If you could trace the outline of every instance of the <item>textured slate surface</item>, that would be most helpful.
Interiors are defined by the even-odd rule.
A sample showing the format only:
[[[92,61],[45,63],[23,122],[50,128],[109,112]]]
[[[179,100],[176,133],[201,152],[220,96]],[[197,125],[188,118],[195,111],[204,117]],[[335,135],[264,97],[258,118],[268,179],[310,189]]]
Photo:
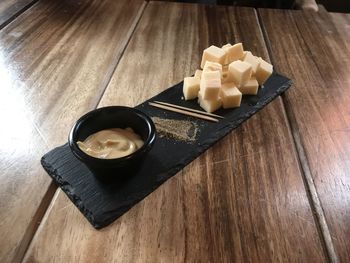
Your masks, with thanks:
[[[148,105],[147,101],[136,107],[152,117],[156,116],[166,118],[182,120],[190,120],[196,123],[200,129],[195,143],[190,143],[164,137],[158,137],[154,146],[137,172],[124,181],[105,183],[95,178],[85,165],[75,158],[67,144],[54,149],[43,156],[41,161],[44,168],[95,228],[99,229],[111,223],[127,211],[135,204],[144,198],[168,179],[174,175],[221,138],[244,122],[291,86],[291,81],[287,78],[278,74],[274,73],[265,84],[264,88],[260,88],[257,96],[243,96],[241,107],[233,110],[220,110],[215,113],[226,117],[217,123],[208,122],[155,108]],[[201,109],[195,101],[182,101],[182,82],[149,99],[149,101],[157,100],[176,104],[197,109]]]

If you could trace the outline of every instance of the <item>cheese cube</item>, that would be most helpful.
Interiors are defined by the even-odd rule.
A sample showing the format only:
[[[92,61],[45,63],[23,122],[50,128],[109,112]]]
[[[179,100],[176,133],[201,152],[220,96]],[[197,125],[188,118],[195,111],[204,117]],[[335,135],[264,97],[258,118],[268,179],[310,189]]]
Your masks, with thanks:
[[[222,65],[218,63],[214,62],[206,61],[203,69],[203,72],[212,71],[220,71],[220,74],[222,74]]]
[[[242,94],[237,88],[233,82],[229,82],[231,83],[226,83],[222,85],[222,87],[220,91],[220,97],[222,101],[223,107],[223,108],[227,109],[228,108],[232,108],[239,107],[241,103],[242,95]]]
[[[219,109],[222,105],[222,102],[220,98],[219,98],[212,100],[205,100],[202,95],[200,91],[198,94],[198,101],[200,105],[200,107],[204,109],[205,111],[210,113],[215,111]]]
[[[222,49],[226,52],[226,64],[228,64],[234,61],[238,60],[242,58],[244,54],[243,47],[242,43],[238,43],[232,46],[227,46],[226,47]]]
[[[189,100],[197,98],[200,87],[200,79],[195,77],[186,77],[185,79],[184,77],[183,92],[185,100]]]
[[[255,74],[258,67],[260,63],[259,58],[253,55],[252,54],[250,51],[247,51],[246,55],[244,57],[243,61],[248,63],[251,64],[252,68],[252,74]]]
[[[203,70],[202,76],[200,82],[200,89],[202,96],[203,94],[203,99],[208,100],[217,100],[218,98],[221,85],[221,76],[220,71],[212,71],[204,72]]]
[[[195,77],[201,79],[202,71],[203,70],[196,70],[194,76]]]
[[[273,66],[261,58],[259,58],[259,62],[260,62],[258,67],[257,68],[256,73],[255,75],[258,82],[261,85],[270,77],[273,71]]]
[[[203,51],[202,59],[201,63],[201,67],[203,70],[206,61],[216,62],[222,64],[225,62],[225,58],[226,54],[225,51],[220,48],[213,45]]]
[[[240,92],[244,95],[255,95],[257,94],[259,85],[255,77],[252,77],[251,79],[242,86],[239,88]]]
[[[229,64],[229,73],[238,87],[240,87],[249,80],[252,74],[252,67],[249,63],[242,61],[238,60]]]

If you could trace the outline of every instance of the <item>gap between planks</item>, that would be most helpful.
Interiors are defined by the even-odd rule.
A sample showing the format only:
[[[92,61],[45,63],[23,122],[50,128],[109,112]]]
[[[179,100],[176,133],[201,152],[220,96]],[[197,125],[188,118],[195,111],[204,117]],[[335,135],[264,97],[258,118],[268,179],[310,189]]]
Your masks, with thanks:
[[[25,257],[30,246],[37,232],[41,225],[41,223],[47,221],[43,219],[49,216],[48,215],[56,199],[55,197],[60,189],[52,181],[44,197],[41,202],[37,211],[33,219],[31,224],[32,228],[28,228],[26,232],[24,237],[21,242],[23,245],[19,247],[16,257],[12,262],[22,262]],[[121,59],[129,43],[131,38],[135,31],[139,23],[148,4],[149,3],[145,1],[141,7],[135,18],[125,39],[126,39],[122,46],[121,52],[117,56],[114,64],[112,64],[108,73],[105,81],[100,84],[104,87],[98,99],[96,104],[93,109],[96,109],[100,102],[104,94]],[[36,3],[40,0],[36,0],[35,4]]]
[[[41,201],[32,219],[28,225],[28,227],[25,232],[22,239],[21,238],[20,244],[17,248],[15,252],[15,256],[12,260],[12,262],[22,262],[24,257],[31,242],[43,220],[44,217],[47,212],[48,208],[49,207],[54,196],[57,191],[57,187],[55,183],[51,181],[48,188]]]
[[[119,63],[125,52],[126,48],[127,48],[132,37],[141,19],[148,4],[148,1],[144,1],[132,25],[131,26],[126,38],[126,41],[121,45],[124,45],[120,53],[119,58],[116,59],[116,63],[115,64],[111,66],[111,71],[107,73],[108,77],[107,76],[106,81],[103,85],[104,87],[96,104],[94,108],[95,109],[97,108],[101,101],[110,83],[114,73],[119,64]]]
[[[27,11],[36,4],[39,0],[33,0],[33,1],[29,3],[17,11],[11,16],[3,22],[0,25],[0,30],[1,30],[6,27],[6,26],[12,22],[18,17]]]
[[[293,149],[294,149],[297,160],[301,173],[307,195],[312,212],[319,234],[320,239],[325,251],[325,253],[329,262],[339,262],[339,259],[335,251],[328,226],[325,217],[323,209],[317,191],[315,184],[313,180],[310,168],[305,152],[301,139],[297,131],[295,130],[293,125],[290,107],[292,107],[284,100],[284,94],[282,94],[281,99],[282,103],[283,113],[287,121],[288,129],[293,139],[294,145]],[[262,32],[263,38],[272,64],[275,64],[273,54],[271,48],[270,42],[261,17],[259,11],[260,10],[256,10],[257,19],[259,27]],[[299,31],[299,29],[296,24],[297,31]],[[293,19],[294,23],[296,21]]]

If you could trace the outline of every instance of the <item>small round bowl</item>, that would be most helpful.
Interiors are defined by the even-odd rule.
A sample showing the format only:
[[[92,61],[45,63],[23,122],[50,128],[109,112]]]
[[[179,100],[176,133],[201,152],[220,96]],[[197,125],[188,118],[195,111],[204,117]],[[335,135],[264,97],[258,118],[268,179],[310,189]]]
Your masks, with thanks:
[[[149,117],[144,113],[134,108],[119,106],[111,106],[109,107],[100,108],[87,113],[78,120],[73,127],[69,135],[69,145],[74,155],[80,160],[85,163],[88,168],[92,171],[95,176],[101,179],[119,179],[124,178],[134,172],[142,161],[146,154],[152,147],[154,143],[156,135],[156,131],[155,126],[150,117]],[[116,128],[126,128],[128,127],[132,128],[144,141],[144,145],[139,149],[133,153],[124,157],[112,159],[102,159],[93,157],[87,154],[80,149],[77,143],[79,141],[84,141],[89,135],[105,129]]]

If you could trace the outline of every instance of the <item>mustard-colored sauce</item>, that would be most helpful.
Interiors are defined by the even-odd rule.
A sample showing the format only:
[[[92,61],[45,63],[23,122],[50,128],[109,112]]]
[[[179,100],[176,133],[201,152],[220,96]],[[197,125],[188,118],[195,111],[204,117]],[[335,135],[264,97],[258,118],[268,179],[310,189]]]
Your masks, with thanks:
[[[130,128],[123,129],[119,128],[113,128],[100,131],[89,136],[83,142],[79,141],[77,143],[80,149],[89,155],[97,158],[106,159],[111,159],[123,157],[128,155],[134,152],[143,146],[144,143],[138,134],[137,134]]]

